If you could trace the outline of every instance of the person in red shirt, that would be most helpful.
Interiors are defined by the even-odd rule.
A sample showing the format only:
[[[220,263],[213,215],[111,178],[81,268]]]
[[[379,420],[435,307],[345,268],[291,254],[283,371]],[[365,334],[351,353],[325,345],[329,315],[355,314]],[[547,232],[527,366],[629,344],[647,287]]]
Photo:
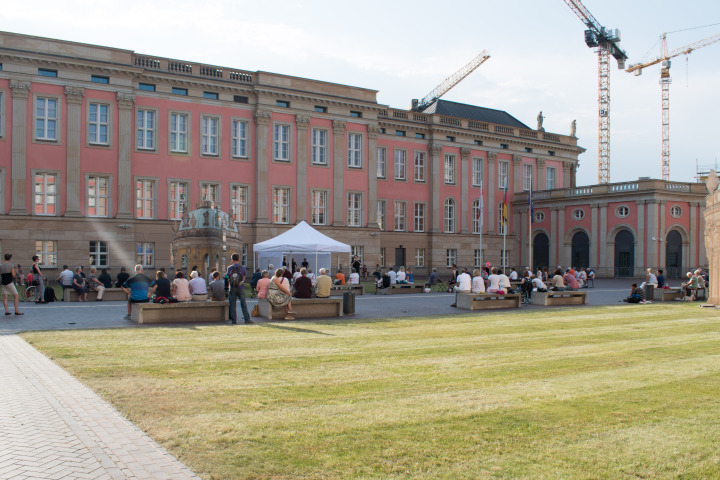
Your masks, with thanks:
[[[563,280],[567,288],[573,290],[581,288],[574,274],[571,273],[570,269],[566,269],[565,273],[563,277]]]

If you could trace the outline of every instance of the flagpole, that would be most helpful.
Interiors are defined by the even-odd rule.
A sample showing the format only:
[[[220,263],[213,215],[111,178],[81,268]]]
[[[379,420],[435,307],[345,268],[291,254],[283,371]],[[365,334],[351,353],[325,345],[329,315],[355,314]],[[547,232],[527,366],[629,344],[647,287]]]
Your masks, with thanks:
[[[504,272],[507,266],[505,265],[507,256],[506,251],[506,236],[508,220],[509,220],[507,204],[507,178],[505,188],[503,203],[502,215],[503,237],[503,246],[501,258],[501,264]]]
[[[483,191],[482,182],[480,186],[479,209],[478,213],[479,217],[479,260],[480,258],[479,266],[482,272],[483,264],[482,239],[483,230],[484,224]]]
[[[532,243],[532,236],[533,210],[533,201],[532,197],[533,193],[532,182],[532,177],[531,182],[529,194],[528,223],[528,265],[532,273],[533,269],[533,264],[532,250],[533,252]]]

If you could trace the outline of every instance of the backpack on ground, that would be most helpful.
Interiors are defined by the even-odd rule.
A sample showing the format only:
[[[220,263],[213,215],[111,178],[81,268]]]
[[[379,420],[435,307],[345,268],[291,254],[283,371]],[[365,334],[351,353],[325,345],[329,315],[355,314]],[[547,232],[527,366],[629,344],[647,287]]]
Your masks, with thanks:
[[[53,288],[47,287],[49,288],[45,288],[44,295],[44,299],[42,300],[47,303],[56,301],[56,296],[55,291]]]
[[[231,288],[239,288],[242,282],[242,277],[241,272],[239,267],[233,266],[230,271],[229,276],[229,284]]]

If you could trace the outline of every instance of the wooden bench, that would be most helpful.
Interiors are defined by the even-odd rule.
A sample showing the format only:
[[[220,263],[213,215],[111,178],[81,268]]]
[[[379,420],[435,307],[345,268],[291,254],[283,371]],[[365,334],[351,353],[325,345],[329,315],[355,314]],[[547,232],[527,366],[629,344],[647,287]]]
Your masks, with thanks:
[[[297,313],[291,314],[295,318],[314,318],[337,317],[343,316],[343,299],[339,297],[331,297],[327,298],[293,298],[291,302],[293,311]],[[268,319],[284,319],[286,315],[285,311],[285,307],[277,308],[272,308],[267,299],[258,299],[259,316]]]
[[[127,294],[120,288],[106,288],[103,297],[103,301],[123,301],[127,302],[128,298]],[[69,296],[69,301],[74,302],[79,301],[79,296],[77,292],[73,289],[69,289],[67,293]],[[87,297],[88,301],[97,301],[97,292],[93,290],[90,290]]]
[[[354,285],[335,285],[331,286],[330,296],[338,296],[342,297],[345,291],[351,291],[355,293],[355,295],[364,295],[364,285],[360,284],[356,284]]]
[[[403,294],[424,293],[424,285],[420,284],[395,284],[390,286],[387,293],[390,294]]]
[[[481,293],[477,294],[471,293],[457,293],[457,308],[473,310],[512,308],[520,308],[521,304],[521,295],[517,294],[508,294],[502,295],[494,293]]]
[[[668,289],[661,288],[657,288],[654,290],[653,301],[672,301],[676,298],[681,297],[682,293],[682,288],[666,288]]]
[[[562,305],[579,305],[586,304],[587,296],[587,291],[569,290],[564,291],[555,291],[541,292],[533,291],[531,295],[531,303],[535,305],[553,306]]]
[[[194,323],[217,322],[226,322],[229,318],[229,305],[227,301],[209,301],[193,302],[194,301],[161,304],[148,302],[149,303],[132,303],[131,319],[139,324],[158,323]]]

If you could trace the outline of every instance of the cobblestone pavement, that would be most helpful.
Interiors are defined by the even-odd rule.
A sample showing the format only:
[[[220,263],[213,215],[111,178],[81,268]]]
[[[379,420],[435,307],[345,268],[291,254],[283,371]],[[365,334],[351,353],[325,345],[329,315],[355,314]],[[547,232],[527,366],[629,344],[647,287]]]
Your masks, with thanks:
[[[20,304],[24,316],[0,316],[0,479],[26,480],[33,479],[195,479],[199,478],[99,397],[16,335],[19,331],[38,330],[103,328],[155,328],[123,320],[127,305],[123,302],[73,303],[58,302],[48,305]],[[362,319],[446,315],[480,315],[484,313],[460,311],[451,307],[453,294],[377,295],[356,296],[356,314],[347,318]],[[628,294],[630,281],[607,280],[588,291],[588,305],[612,305]],[[533,311],[549,307],[524,306],[523,310]],[[575,307],[580,315],[584,307]],[[249,300],[250,309],[257,302]]]

